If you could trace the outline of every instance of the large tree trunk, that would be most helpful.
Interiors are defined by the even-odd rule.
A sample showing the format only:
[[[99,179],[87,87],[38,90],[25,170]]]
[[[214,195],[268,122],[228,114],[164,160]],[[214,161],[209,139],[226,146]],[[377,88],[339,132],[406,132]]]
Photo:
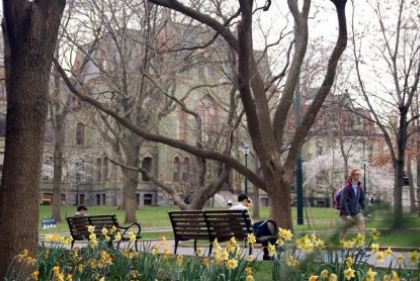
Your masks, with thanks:
[[[11,262],[15,256],[25,249],[29,249],[29,255],[36,257],[38,245],[39,205],[39,198],[41,170],[41,161],[43,150],[45,123],[47,117],[48,87],[52,58],[54,52],[58,30],[63,10],[65,5],[65,1],[16,1],[3,1],[4,16],[3,25],[6,77],[7,103],[7,116],[5,153],[2,180],[0,190],[0,276],[4,277]]]
[[[136,215],[137,206],[137,202],[136,193],[138,184],[139,172],[128,169],[122,168],[123,170],[124,181],[123,186],[123,197],[125,213],[125,223],[137,222]],[[138,135],[128,132],[130,140],[126,142],[127,147],[122,147],[126,155],[126,165],[130,167],[138,167],[139,165],[140,138]]]

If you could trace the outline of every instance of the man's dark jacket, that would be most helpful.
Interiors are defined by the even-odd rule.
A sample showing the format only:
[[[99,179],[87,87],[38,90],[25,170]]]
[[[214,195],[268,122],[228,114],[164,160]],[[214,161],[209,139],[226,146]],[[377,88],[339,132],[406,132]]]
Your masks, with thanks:
[[[365,195],[362,186],[360,182],[358,182],[357,193],[356,196],[349,180],[345,183],[345,187],[342,191],[340,199],[340,216],[354,216],[361,212],[365,207]]]

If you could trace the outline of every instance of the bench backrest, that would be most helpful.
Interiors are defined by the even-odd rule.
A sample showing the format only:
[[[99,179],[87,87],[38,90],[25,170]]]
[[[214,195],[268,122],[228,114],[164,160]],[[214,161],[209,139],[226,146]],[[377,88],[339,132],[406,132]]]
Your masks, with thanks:
[[[98,238],[103,236],[102,231],[103,227],[107,229],[109,234],[111,234],[111,231],[113,227],[114,226],[118,228],[118,222],[116,216],[117,215],[95,215],[93,216],[88,216],[89,224],[95,226],[94,232]]]
[[[70,233],[74,240],[81,240],[88,239],[90,234],[88,231],[88,226],[90,225],[95,226],[94,232],[98,238],[102,237],[102,230],[105,226],[110,233],[113,226],[118,227],[118,223],[116,215],[95,215],[93,216],[79,216],[67,217],[66,219],[68,223],[69,227]]]
[[[207,224],[203,212],[198,210],[188,210],[186,211],[169,211],[168,213],[174,233],[175,238],[179,240],[202,239],[209,239],[209,234]]]
[[[211,238],[213,241],[216,237],[219,242],[227,241],[234,237],[238,240],[245,240],[248,233],[252,233],[252,226],[251,219],[247,210],[205,210],[203,212],[207,223]]]
[[[67,217],[66,219],[68,223],[69,227],[70,233],[74,240],[83,240],[88,238],[89,236],[88,230],[87,226],[89,225],[88,217],[84,216],[75,216],[73,217]]]

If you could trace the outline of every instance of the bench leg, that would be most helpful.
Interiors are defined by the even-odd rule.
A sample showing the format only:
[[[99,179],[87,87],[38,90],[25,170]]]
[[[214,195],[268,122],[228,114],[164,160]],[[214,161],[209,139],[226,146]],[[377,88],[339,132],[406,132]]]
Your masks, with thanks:
[[[180,240],[175,239],[175,243],[174,254],[178,253],[177,252],[177,249],[179,241]]]
[[[194,253],[196,256],[197,252],[197,241],[195,238],[194,243]]]
[[[212,252],[213,245],[212,241],[209,246],[209,252],[208,256],[210,256]]]

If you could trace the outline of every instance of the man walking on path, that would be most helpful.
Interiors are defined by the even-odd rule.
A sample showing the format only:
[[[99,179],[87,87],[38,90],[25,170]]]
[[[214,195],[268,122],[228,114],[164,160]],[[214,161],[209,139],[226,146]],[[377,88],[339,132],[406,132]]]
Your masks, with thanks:
[[[344,224],[339,238],[344,239],[346,238],[348,229],[355,224],[357,226],[359,234],[364,235],[365,233],[365,226],[364,217],[362,213],[365,207],[365,195],[360,180],[362,174],[360,169],[352,169],[346,182],[344,187],[341,192],[340,203],[340,216]]]

